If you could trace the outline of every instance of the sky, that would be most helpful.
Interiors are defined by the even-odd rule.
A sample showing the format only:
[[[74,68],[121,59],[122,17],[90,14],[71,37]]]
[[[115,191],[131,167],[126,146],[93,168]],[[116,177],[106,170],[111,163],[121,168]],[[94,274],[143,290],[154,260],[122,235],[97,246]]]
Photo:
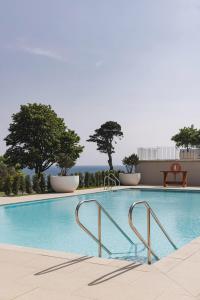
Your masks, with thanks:
[[[19,111],[21,104],[36,102],[50,104],[59,116],[64,118],[66,125],[77,132],[81,138],[81,143],[86,147],[77,164],[83,165],[106,164],[107,160],[106,154],[97,153],[95,144],[86,142],[89,135],[104,122],[111,120],[120,123],[125,137],[116,144],[116,152],[113,157],[114,164],[120,164],[123,157],[137,151],[137,147],[169,146],[174,145],[170,137],[177,132],[179,128],[193,124],[200,129],[200,0],[83,0],[0,0],[0,113],[0,153],[4,153],[6,149],[4,138],[7,134],[12,114]]]

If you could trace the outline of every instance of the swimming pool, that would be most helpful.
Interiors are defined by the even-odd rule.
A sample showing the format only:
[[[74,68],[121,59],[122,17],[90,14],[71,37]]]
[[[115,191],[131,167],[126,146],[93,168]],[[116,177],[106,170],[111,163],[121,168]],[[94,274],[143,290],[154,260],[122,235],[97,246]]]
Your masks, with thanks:
[[[128,211],[131,204],[136,201],[145,200],[150,204],[172,239],[178,248],[200,235],[200,192],[157,190],[128,189],[112,192],[105,192],[60,198],[49,200],[30,202],[26,202],[13,205],[4,205],[0,206],[0,243],[14,244],[22,246],[78,253],[85,255],[92,255],[97,256],[98,252],[97,245],[76,223],[75,218],[75,208],[80,200],[97,199],[134,242],[137,247],[137,254],[135,245],[131,247],[129,242],[120,234],[109,220],[102,215],[102,233],[103,243],[115,254],[111,257],[116,257],[132,259],[136,257],[142,260],[146,258],[146,251],[141,243],[130,228],[128,224]],[[175,250],[172,247],[166,239],[156,224],[152,220],[152,248],[159,257],[163,257]],[[93,204],[88,204],[81,208],[80,213],[81,220],[93,233],[97,234],[97,207]],[[134,221],[141,233],[146,239],[146,210],[142,207],[137,207],[134,212]],[[103,252],[103,256],[108,257],[107,253]]]

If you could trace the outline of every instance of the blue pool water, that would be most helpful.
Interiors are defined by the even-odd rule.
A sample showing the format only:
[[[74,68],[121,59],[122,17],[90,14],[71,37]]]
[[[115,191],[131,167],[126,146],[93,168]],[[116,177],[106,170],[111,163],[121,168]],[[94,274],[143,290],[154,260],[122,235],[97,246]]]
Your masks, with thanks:
[[[151,190],[123,190],[115,192],[106,192],[69,197],[44,201],[35,202],[12,205],[4,205],[0,206],[0,243],[5,243],[31,247],[62,251],[79,253],[85,255],[92,255],[97,256],[97,244],[76,224],[75,217],[75,210],[76,206],[80,200],[91,199],[95,199],[100,202],[109,213],[132,239],[136,245],[131,247],[129,243],[103,215],[102,218],[102,227],[103,243],[114,253],[112,257],[131,258],[139,257],[141,259],[146,258],[146,251],[140,242],[129,227],[127,214],[130,206],[134,201],[147,200],[166,229],[168,233],[178,247],[180,247],[200,235],[200,193],[196,192],[191,192]],[[166,256],[174,250],[154,222],[152,220],[152,246],[155,252],[161,257]],[[93,204],[89,204],[81,208],[80,215],[81,220],[93,233],[97,234],[97,207]],[[134,217],[135,223],[142,234],[146,237],[146,212],[144,208],[139,207],[135,209]],[[103,253],[104,258],[109,256],[105,253]]]

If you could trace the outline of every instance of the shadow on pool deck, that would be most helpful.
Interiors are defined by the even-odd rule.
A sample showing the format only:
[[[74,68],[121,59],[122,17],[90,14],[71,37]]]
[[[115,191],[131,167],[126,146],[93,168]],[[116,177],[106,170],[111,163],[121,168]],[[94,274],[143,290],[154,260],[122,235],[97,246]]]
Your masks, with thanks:
[[[136,268],[142,265],[140,264],[142,263],[134,263],[136,262],[132,263],[116,270],[108,273],[89,283],[88,286],[91,286],[103,283],[104,282],[108,281],[123,274]]]
[[[52,272],[56,271],[60,269],[65,268],[78,263],[82,262],[91,258],[92,258],[92,256],[88,257],[90,256],[82,256],[82,257],[71,260],[54,266],[48,268],[34,274],[35,276],[42,275]]]
[[[139,263],[134,262],[125,266],[101,276],[88,284],[88,286],[92,286],[97,285],[110,280],[121,275],[138,267],[142,265],[143,264]],[[54,272],[63,268],[69,267],[69,266],[83,262],[93,257],[91,256],[83,256],[78,258],[53,266],[48,268],[34,274],[34,276],[38,276],[47,274],[48,273]]]

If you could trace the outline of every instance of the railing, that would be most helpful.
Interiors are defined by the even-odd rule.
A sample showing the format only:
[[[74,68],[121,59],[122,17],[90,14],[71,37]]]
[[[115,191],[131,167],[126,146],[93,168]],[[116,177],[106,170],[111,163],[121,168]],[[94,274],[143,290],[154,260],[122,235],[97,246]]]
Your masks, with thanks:
[[[147,249],[148,251],[148,264],[151,264],[151,255],[153,255],[157,261],[159,258],[152,249],[151,244],[151,219],[151,215],[155,221],[170,243],[173,247],[175,249],[177,249],[176,245],[173,242],[167,233],[163,226],[154,212],[150,206],[146,201],[139,201],[132,204],[129,210],[128,218],[129,224],[131,228]],[[133,209],[139,205],[144,205],[147,211],[147,241],[145,240],[134,225],[133,222]]]
[[[109,188],[112,189],[112,186],[110,185],[110,181],[113,182],[115,187],[117,186],[116,181],[113,179],[108,175],[104,177],[104,191],[106,188],[107,187],[108,190]],[[108,185],[106,186],[106,180],[108,180]]]
[[[101,219],[102,211],[114,225],[121,233],[130,243],[131,245],[135,245],[134,243],[128,236],[114,220],[109,214],[98,201],[94,200],[84,200],[80,202],[79,203],[76,208],[75,212],[76,220],[77,224],[90,236],[98,245],[98,256],[101,257],[102,255],[102,249],[106,251],[109,255],[112,255],[112,253],[102,242],[102,232]],[[98,208],[98,237],[97,237],[88,229],[80,222],[79,213],[80,207],[84,204],[91,203],[91,202],[96,204]]]
[[[112,173],[110,173],[104,177],[104,189],[106,189],[106,179],[108,182],[108,187],[107,185],[108,189],[110,187],[111,190],[112,188],[112,186],[110,186],[110,181],[114,183],[115,187],[117,186],[117,182],[120,187],[120,182],[118,178]]]
[[[120,187],[120,181],[115,175],[114,173],[113,175],[112,171],[110,174],[109,172],[109,176],[114,178],[114,179],[116,182],[116,184],[117,182]]]

